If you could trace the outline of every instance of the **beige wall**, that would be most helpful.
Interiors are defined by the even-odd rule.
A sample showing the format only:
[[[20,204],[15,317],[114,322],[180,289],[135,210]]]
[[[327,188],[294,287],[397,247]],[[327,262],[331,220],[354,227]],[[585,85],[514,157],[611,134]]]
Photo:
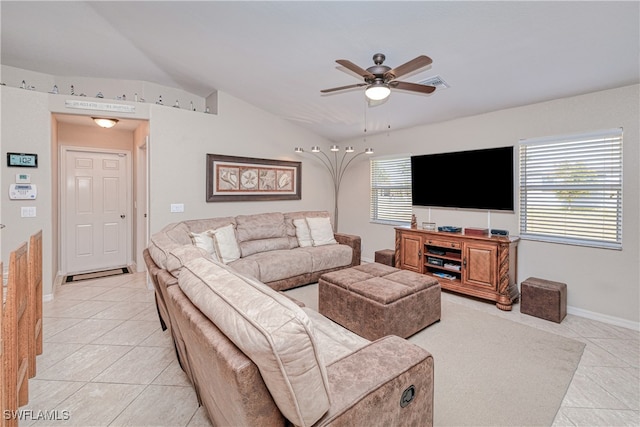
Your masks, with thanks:
[[[292,152],[295,146],[327,145],[329,141],[223,93],[219,93],[219,115],[191,114],[187,111],[176,111],[165,108],[152,108],[150,124],[151,190],[150,222],[151,232],[157,231],[166,224],[186,219],[274,211],[290,211],[306,209],[324,209],[332,211],[332,191],[328,175],[314,160],[299,158]],[[302,161],[302,200],[214,203],[206,203],[206,153],[273,159]],[[171,203],[185,203],[185,213],[170,213]]]
[[[53,189],[56,183],[52,181],[52,127],[47,95],[41,93],[3,86],[0,86],[0,100],[2,123],[0,134],[2,150],[1,156],[2,186],[0,193],[0,201],[2,221],[6,226],[1,232],[1,254],[5,267],[8,267],[9,254],[23,242],[28,241],[30,235],[43,229],[43,291],[45,295],[50,294],[54,259],[52,238],[53,202]],[[31,182],[37,186],[38,192],[36,200],[8,200],[8,186],[15,182],[15,174],[25,172],[31,174]],[[6,168],[6,152],[22,152],[38,154],[38,168]],[[36,218],[21,218],[21,207],[36,206]]]
[[[427,126],[423,126],[367,137],[367,144],[372,146],[378,155],[401,153],[420,154],[504,146],[517,146],[519,140],[525,138],[576,133],[619,127],[624,127],[623,202],[623,250],[619,251],[528,241],[521,241],[518,248],[518,283],[531,276],[564,282],[568,284],[568,303],[571,312],[615,322],[637,328],[640,314],[640,220],[640,212],[639,85],[632,86],[495,112]],[[367,164],[360,164],[347,175],[341,189],[340,228],[363,236],[363,258],[373,259],[375,250],[394,247],[394,230],[392,226],[373,224],[368,221],[369,183]],[[430,209],[431,219],[439,225],[456,225],[464,227],[487,227],[487,212],[444,209]],[[518,213],[495,213],[491,212],[491,227],[507,229],[514,235],[518,234]],[[428,219],[428,208],[413,208],[419,223]],[[423,185],[451,185],[446,176]],[[452,178],[474,179],[465,175],[463,170],[451,170]],[[358,140],[344,142],[354,145],[363,143]],[[437,103],[437,97],[433,96],[429,101]]]

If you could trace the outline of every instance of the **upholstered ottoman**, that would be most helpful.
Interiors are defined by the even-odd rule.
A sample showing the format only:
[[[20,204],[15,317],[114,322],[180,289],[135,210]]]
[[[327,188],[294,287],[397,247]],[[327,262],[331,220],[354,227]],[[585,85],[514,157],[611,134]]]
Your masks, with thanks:
[[[567,284],[533,277],[530,277],[521,283],[520,308],[521,313],[533,316],[558,323],[561,323],[567,313]]]
[[[330,319],[363,337],[372,341],[387,335],[395,335],[406,338],[435,322],[441,319],[441,288],[437,279],[409,271],[403,270],[377,263],[368,263],[361,265],[324,274],[319,278],[319,312]]]
[[[394,267],[395,265],[395,250],[391,249],[380,250],[375,252],[375,262]]]

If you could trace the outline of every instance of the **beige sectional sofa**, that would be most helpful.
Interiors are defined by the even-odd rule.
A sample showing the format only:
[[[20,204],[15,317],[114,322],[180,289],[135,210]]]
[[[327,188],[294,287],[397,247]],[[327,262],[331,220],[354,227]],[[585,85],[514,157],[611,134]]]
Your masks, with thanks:
[[[185,239],[183,245],[172,245],[181,239],[177,231],[213,229],[225,226],[212,218],[166,227],[145,252],[145,262],[155,286],[159,312],[173,337],[178,357],[213,425],[244,426],[352,426],[433,425],[433,359],[427,351],[396,336],[388,336],[372,342],[360,337],[278,291],[282,284],[292,285],[291,277],[298,277],[297,284],[321,271],[349,267],[353,260],[343,266],[331,265],[324,250],[342,245],[329,244],[314,257],[313,245],[272,251],[306,252],[312,271],[284,268],[291,276],[279,278],[269,269],[264,270],[262,254],[255,261],[259,268],[252,267],[243,272],[235,265],[247,266],[237,260],[225,263]],[[236,218],[235,227],[253,223],[249,236],[264,235],[255,221],[264,224],[279,215],[264,214],[256,218]],[[327,217],[325,212],[282,214],[287,218]],[[274,279],[275,289],[257,278],[263,274]],[[274,262],[291,263],[285,258],[277,257]],[[288,229],[287,237],[295,237],[295,230]],[[269,248],[283,243],[264,242]],[[247,258],[270,251],[248,254]]]
[[[193,234],[198,234],[232,225],[240,257],[225,263],[240,273],[256,278],[276,290],[284,290],[315,282],[324,273],[360,264],[361,248],[361,237],[340,233],[332,234],[338,244],[313,245],[301,247],[297,235],[297,230],[294,222],[304,221],[309,218],[329,221],[329,213],[324,211],[302,211],[285,213],[278,212],[192,220],[185,221],[168,225],[151,237],[150,254],[156,264],[162,268],[173,267],[170,251],[182,246],[193,244]]]

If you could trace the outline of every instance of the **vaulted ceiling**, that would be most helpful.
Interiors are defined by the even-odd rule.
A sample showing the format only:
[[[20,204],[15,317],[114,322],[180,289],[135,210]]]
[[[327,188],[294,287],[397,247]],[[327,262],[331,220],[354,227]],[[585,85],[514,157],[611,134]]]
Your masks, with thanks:
[[[306,1],[298,2],[256,1],[114,1],[87,2],[79,1],[1,1],[1,64],[59,76],[79,76],[147,81],[178,88],[205,97],[217,89],[337,141],[362,135],[365,125],[369,133],[409,127],[632,84],[640,82],[640,3],[603,1],[532,2],[392,1]],[[372,56],[379,52],[387,55],[385,64],[393,68],[423,54],[433,58],[433,65],[400,79],[417,83],[437,75],[451,87],[424,96],[397,90],[381,105],[368,108],[362,88],[322,96],[319,90],[356,83],[362,79],[338,65],[335,59],[347,59],[363,68],[373,65]]]

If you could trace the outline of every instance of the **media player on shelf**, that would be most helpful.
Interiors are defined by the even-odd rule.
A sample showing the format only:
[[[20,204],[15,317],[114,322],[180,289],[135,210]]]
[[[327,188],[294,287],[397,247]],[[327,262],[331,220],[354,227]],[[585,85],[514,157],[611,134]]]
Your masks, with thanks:
[[[509,236],[509,232],[508,230],[496,229],[491,229],[491,235],[494,236]]]
[[[462,228],[461,227],[451,226],[440,226],[439,228],[438,226],[438,231],[443,232],[453,232],[451,233],[461,232]]]

